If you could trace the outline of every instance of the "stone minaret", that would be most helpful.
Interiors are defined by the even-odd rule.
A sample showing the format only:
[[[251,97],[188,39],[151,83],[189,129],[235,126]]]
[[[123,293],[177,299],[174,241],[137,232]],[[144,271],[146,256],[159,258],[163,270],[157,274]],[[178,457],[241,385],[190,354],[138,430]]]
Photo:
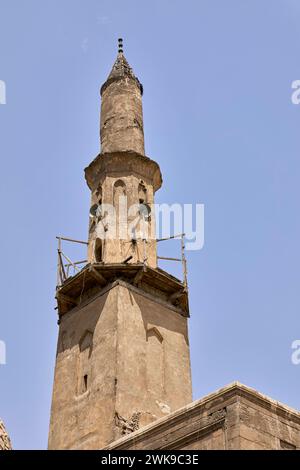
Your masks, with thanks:
[[[158,164],[145,156],[142,103],[143,89],[124,56],[122,43],[119,39],[119,52],[111,72],[101,89],[102,104],[100,122],[101,152],[85,170],[86,181],[91,191],[91,202],[88,244],[88,264],[76,275],[66,280],[57,290],[59,333],[54,381],[49,438],[49,449],[101,449],[118,438],[191,402],[192,398],[187,320],[189,315],[187,292],[182,282],[157,267],[155,230],[154,195],[163,182]]]

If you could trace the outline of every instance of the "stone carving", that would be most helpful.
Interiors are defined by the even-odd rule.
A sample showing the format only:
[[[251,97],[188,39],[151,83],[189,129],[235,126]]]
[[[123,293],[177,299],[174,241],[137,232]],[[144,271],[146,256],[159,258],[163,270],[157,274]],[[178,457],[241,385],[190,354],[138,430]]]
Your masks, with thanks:
[[[210,414],[207,418],[208,424],[212,424],[225,418],[226,416],[226,408],[224,408]]]
[[[133,414],[131,418],[131,425],[133,429],[134,432],[136,430],[139,429],[139,422],[141,413],[140,412],[137,412],[133,413]]]
[[[10,439],[5,429],[4,424],[0,419],[0,450],[11,450],[12,448]]]
[[[117,412],[116,411],[115,418],[116,426],[120,428],[121,432],[122,435],[126,435],[131,433],[139,429],[139,424],[141,413],[139,412],[134,412],[130,419],[127,419],[123,417]]]

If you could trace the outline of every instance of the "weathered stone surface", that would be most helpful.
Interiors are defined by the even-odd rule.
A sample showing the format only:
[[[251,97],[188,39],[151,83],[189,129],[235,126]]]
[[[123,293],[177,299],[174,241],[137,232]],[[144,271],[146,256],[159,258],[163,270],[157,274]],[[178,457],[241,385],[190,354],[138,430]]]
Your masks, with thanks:
[[[125,58],[123,53],[119,53],[117,59],[107,80],[101,88],[101,97],[102,97],[100,126],[101,146],[102,152],[131,151],[135,151],[143,155],[145,154],[144,143],[143,116],[142,103],[142,87]]]
[[[143,291],[132,290],[123,284],[114,286],[103,294],[97,294],[94,298],[90,298],[61,317],[53,394],[49,440],[49,449],[94,449],[101,448],[125,434],[175,410],[192,400],[188,336],[187,331],[187,318],[157,301],[155,296],[143,295]]]
[[[91,189],[91,207],[98,204],[102,207],[100,217],[90,218],[88,256],[88,262],[120,263],[129,258],[131,263],[143,262],[145,258],[148,265],[155,268],[157,264],[156,235],[154,204],[154,194],[161,184],[161,176],[159,166],[148,158],[133,152],[120,152],[111,154],[100,154],[85,171],[87,182]],[[144,220],[140,213],[141,200],[150,210],[150,216],[147,220],[145,242],[139,234],[144,226]],[[98,242],[102,252],[96,249]],[[133,229],[136,237],[133,243]],[[102,233],[102,238],[99,234],[99,227]],[[114,214],[109,210],[114,207]]]
[[[143,264],[120,264],[116,263],[108,264],[98,263],[89,264],[74,276],[70,278],[57,290],[56,295],[58,302],[58,310],[59,318],[76,306],[77,307],[86,302],[96,295],[104,292],[110,290],[112,286],[125,283],[129,289],[150,298],[154,296],[156,301],[169,309],[171,309],[183,316],[189,317],[188,294],[181,281],[168,273],[160,269],[154,269],[147,266],[145,271]]]
[[[220,390],[192,403],[149,425],[109,445],[106,449],[128,449],[132,450],[143,449],[147,450],[152,449],[194,449],[198,450],[213,449],[219,450],[256,449],[269,450],[274,449],[300,449],[300,413],[265,396],[250,388],[236,382]]]
[[[10,439],[7,433],[3,422],[0,419],[0,450],[11,450],[12,448]]]
[[[121,79],[127,78],[131,79],[136,82],[136,84],[139,88],[142,95],[143,91],[143,88],[137,77],[135,75],[132,69],[124,55],[123,51],[119,50],[117,58],[108,77],[106,81],[101,88],[101,96],[105,89],[114,81],[123,80]]]

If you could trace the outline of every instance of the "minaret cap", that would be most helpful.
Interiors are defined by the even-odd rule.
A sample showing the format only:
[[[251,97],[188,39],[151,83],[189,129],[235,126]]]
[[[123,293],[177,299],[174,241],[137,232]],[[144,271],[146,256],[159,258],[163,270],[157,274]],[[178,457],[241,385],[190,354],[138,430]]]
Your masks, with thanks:
[[[101,96],[103,92],[112,82],[125,78],[125,77],[130,78],[135,81],[140,90],[141,94],[143,94],[143,87],[136,76],[135,76],[133,71],[126,59],[123,52],[123,39],[119,37],[118,42],[118,56],[106,81],[101,88]]]

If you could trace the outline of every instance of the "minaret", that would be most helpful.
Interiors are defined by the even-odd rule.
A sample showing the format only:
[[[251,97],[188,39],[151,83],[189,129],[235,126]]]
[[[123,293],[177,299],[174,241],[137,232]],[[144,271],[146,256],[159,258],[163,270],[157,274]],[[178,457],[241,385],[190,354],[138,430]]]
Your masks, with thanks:
[[[143,87],[134,74],[123,53],[123,42],[119,40],[118,55],[108,78],[101,88],[102,101],[100,122],[101,152],[85,170],[86,181],[91,191],[91,201],[88,243],[88,263],[78,274],[65,280],[57,289],[59,332],[50,423],[49,449],[101,449],[118,438],[191,402],[192,398],[187,320],[188,316],[188,298],[185,285],[173,276],[157,267],[157,258],[155,232],[154,195],[163,182],[158,164],[145,156],[142,102]]]

